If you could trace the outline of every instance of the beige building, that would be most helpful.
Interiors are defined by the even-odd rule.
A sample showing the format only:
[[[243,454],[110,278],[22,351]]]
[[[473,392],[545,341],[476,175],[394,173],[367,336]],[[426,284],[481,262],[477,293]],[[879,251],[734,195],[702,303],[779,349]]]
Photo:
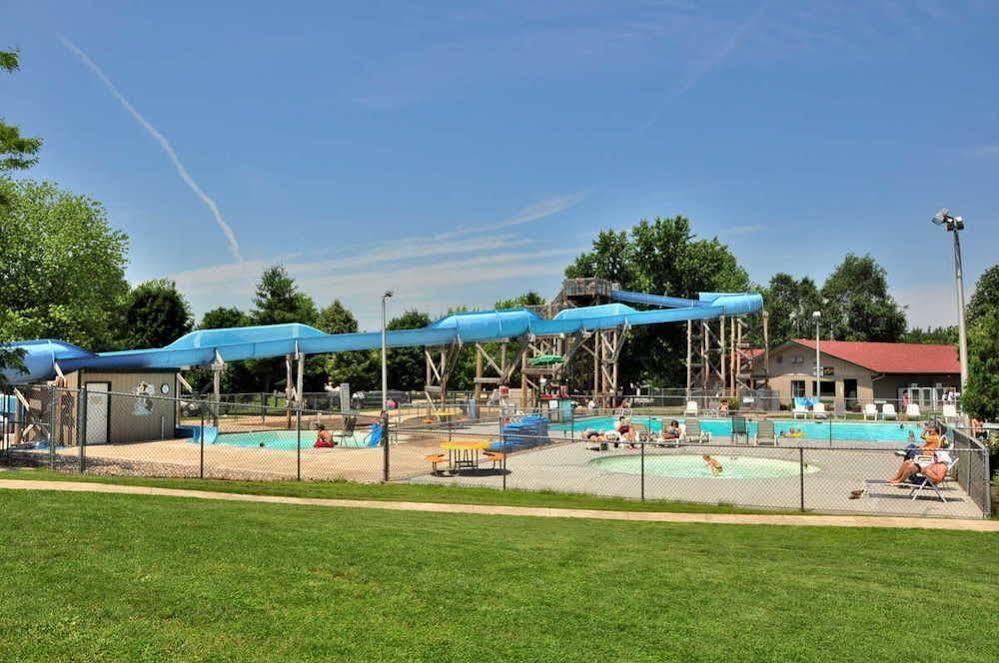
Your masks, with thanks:
[[[782,403],[790,405],[795,397],[819,397],[825,401],[842,404],[848,409],[858,409],[863,403],[883,401],[902,401],[907,393],[910,400],[924,408],[935,408],[951,393],[958,389],[960,384],[960,366],[957,350],[953,346],[895,343],[824,341],[819,342],[819,360],[822,376],[816,381],[816,341],[808,339],[794,339],[770,352],[768,371],[770,387],[778,391]]]
[[[85,411],[86,421],[86,444],[122,443],[174,438],[177,421],[176,403],[177,389],[176,370],[152,370],[137,372],[118,371],[110,372],[83,369],[65,374],[66,388],[72,390],[86,387],[87,399]],[[71,427],[80,421],[75,398],[68,397],[65,404],[60,404],[60,428]],[[67,430],[59,430],[56,437],[64,444],[75,444],[75,432]]]

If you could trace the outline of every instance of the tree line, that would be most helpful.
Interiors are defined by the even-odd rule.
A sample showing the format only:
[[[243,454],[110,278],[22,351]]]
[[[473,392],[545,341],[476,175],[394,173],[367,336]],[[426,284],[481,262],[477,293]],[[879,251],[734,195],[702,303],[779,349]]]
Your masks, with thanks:
[[[111,225],[106,210],[97,200],[63,190],[54,183],[10,178],[11,172],[28,169],[36,163],[42,139],[22,136],[18,127],[0,121],[0,287],[0,366],[16,364],[19,358],[1,344],[9,340],[55,337],[95,351],[161,347],[192,330],[300,322],[330,333],[356,332],[359,324],[351,311],[337,298],[321,309],[279,264],[266,269],[259,278],[250,311],[226,306],[207,311],[196,323],[189,303],[173,282],[161,279],[130,286],[125,278],[129,238]],[[907,329],[905,310],[890,295],[886,270],[871,256],[848,254],[820,285],[812,279],[778,272],[765,284],[754,284],[729,247],[715,238],[698,238],[689,219],[677,216],[641,221],[628,230],[600,230],[587,250],[565,267],[565,277],[599,277],[619,283],[623,289],[693,298],[699,292],[761,291],[769,314],[770,343],[775,346],[793,338],[813,335],[811,311],[821,311],[823,336],[843,340],[956,344],[955,328]],[[968,307],[971,377],[964,403],[982,415],[999,419],[999,266],[995,265],[983,274]],[[683,385],[686,338],[683,324],[634,328],[620,361],[620,384]],[[355,389],[372,389],[380,382],[378,351],[310,357],[306,362],[305,389],[320,390],[326,382],[349,382]],[[285,386],[284,360],[255,360],[230,365],[222,380],[225,392],[268,391]],[[421,390],[424,380],[423,352],[417,347],[389,352],[388,371],[393,389]],[[450,384],[453,389],[471,389],[475,362],[474,347],[463,348]],[[419,328],[432,322],[428,313],[410,309],[390,321],[388,329]],[[533,291],[496,303],[496,309],[543,304],[545,299]],[[18,70],[19,53],[0,51],[0,69],[10,72]],[[197,387],[208,384],[210,371],[201,368],[192,375]],[[583,384],[588,370],[581,366],[568,380]],[[758,346],[764,341],[757,325],[749,339]]]

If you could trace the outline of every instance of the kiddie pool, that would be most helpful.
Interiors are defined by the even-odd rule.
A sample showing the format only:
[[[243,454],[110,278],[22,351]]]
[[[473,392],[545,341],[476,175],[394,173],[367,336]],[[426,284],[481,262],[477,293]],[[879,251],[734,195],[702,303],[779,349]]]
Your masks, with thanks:
[[[714,453],[710,455],[722,465],[722,473],[715,475],[710,469],[701,455],[661,455],[646,456],[644,460],[644,468],[646,476],[656,476],[689,479],[731,480],[746,479],[764,479],[798,477],[801,471],[798,462],[778,459],[736,456],[725,453]],[[605,472],[640,475],[642,459],[637,455],[619,455],[598,458],[589,462],[590,466]],[[803,469],[806,474],[816,473],[820,468],[808,463]]]

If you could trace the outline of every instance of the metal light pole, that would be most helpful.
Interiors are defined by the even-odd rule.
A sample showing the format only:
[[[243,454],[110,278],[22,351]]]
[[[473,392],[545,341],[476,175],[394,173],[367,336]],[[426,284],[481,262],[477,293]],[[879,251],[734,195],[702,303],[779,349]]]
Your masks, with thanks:
[[[386,329],[386,314],[387,300],[393,296],[393,291],[387,291],[383,294],[382,301],[381,352],[382,410],[382,415],[383,473],[383,481],[388,482],[390,473],[388,416],[387,399],[387,364]]]
[[[820,326],[821,312],[817,310],[812,313],[813,320],[815,320],[816,336],[815,372],[816,379],[815,386],[815,396],[818,398],[821,394],[820,382],[822,375],[820,359]]]
[[[381,346],[381,373],[382,395],[382,410],[387,412],[387,359],[386,336],[386,312],[387,300],[393,296],[392,290],[385,292],[381,300],[382,309]]]
[[[952,232],[954,239],[954,251],[955,273],[958,309],[959,345],[961,376],[961,390],[963,394],[968,377],[967,346],[965,318],[965,303],[963,278],[962,255],[959,234],[964,228],[964,220],[961,216],[953,217],[947,208],[943,208],[933,217],[932,222],[936,225],[944,226],[948,232]]]

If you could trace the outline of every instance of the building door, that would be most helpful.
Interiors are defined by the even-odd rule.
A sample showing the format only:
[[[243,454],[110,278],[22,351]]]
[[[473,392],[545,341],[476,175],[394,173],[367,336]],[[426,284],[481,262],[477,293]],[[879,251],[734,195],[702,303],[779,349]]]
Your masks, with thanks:
[[[843,379],[844,391],[844,398],[847,409],[852,409],[857,406],[858,386],[858,381],[855,379]]]
[[[111,386],[109,382],[85,382],[87,396],[86,411],[86,444],[107,444],[110,436],[110,398],[108,393]]]

